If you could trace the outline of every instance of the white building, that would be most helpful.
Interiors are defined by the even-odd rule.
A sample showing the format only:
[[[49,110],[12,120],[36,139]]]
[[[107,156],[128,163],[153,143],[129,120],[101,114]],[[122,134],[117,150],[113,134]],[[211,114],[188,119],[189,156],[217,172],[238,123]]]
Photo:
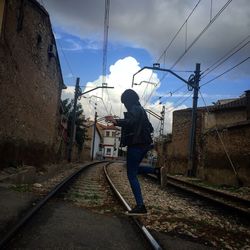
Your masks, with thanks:
[[[107,158],[111,158],[114,159],[118,157],[118,153],[120,144],[121,133],[120,129],[114,126],[115,125],[112,125],[108,126],[102,126],[103,132],[103,157]]]

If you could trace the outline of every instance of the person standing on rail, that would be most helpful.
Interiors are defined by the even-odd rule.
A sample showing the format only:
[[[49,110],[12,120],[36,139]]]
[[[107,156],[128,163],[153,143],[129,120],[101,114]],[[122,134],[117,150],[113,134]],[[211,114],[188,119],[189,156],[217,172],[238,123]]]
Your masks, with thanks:
[[[128,215],[138,215],[147,213],[147,210],[144,204],[140,184],[137,177],[138,174],[149,173],[160,175],[160,170],[149,166],[140,166],[140,164],[146,154],[152,147],[152,138],[153,128],[147,116],[146,112],[139,102],[139,96],[135,91],[131,89],[126,89],[121,96],[121,101],[125,106],[127,110],[124,114],[124,119],[116,119],[112,116],[106,116],[106,121],[111,122],[116,126],[122,127],[121,136],[121,147],[127,146],[127,157],[126,161],[127,169],[127,173],[128,179],[136,201],[136,206],[132,210],[127,212]]]

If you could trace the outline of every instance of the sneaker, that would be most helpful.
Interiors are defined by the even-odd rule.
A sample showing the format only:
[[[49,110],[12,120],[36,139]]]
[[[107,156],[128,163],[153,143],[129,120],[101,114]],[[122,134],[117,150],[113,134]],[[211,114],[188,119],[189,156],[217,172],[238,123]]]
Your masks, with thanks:
[[[138,204],[136,207],[131,210],[126,212],[126,214],[131,216],[136,215],[140,215],[147,214],[147,210],[145,206],[145,205],[138,206]]]

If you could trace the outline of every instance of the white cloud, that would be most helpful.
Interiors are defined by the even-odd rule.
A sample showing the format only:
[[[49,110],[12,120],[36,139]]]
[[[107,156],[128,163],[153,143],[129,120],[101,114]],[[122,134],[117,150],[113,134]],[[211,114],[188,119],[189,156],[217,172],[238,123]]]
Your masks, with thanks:
[[[132,57],[127,57],[119,60],[110,66],[110,73],[107,77],[106,81],[109,87],[113,86],[115,89],[98,89],[86,94],[80,98],[80,102],[82,105],[84,110],[85,116],[94,119],[95,109],[96,108],[99,118],[103,117],[109,114],[116,115],[122,118],[125,108],[121,102],[120,99],[121,94],[127,89],[132,88],[132,77],[134,73],[141,69],[136,59]],[[141,104],[144,105],[144,100],[148,98],[154,87],[154,85],[145,85],[142,84],[133,88],[141,98]],[[165,127],[164,132],[169,133],[172,129],[172,113],[175,109],[172,102],[164,103],[167,111],[165,117]],[[146,70],[141,72],[136,79],[140,81],[147,79],[152,75],[152,81],[156,82],[159,81],[156,73],[152,74],[152,70]],[[99,78],[92,82],[88,82],[82,92],[90,90],[102,85],[102,75]],[[159,100],[154,103],[149,103],[144,107],[151,110],[159,115],[162,110],[162,105],[159,104]],[[74,94],[74,87],[72,85],[62,92],[62,99],[73,98]],[[159,130],[159,120],[152,116],[151,115],[150,119],[155,129],[156,135]],[[183,104],[180,108],[187,108]]]
[[[72,39],[64,39],[64,40],[66,43],[62,49],[64,50],[71,51],[78,51],[83,49],[82,45],[74,40]]]
[[[74,91],[75,87],[73,86],[68,86],[66,90],[65,88],[62,92],[62,94],[61,99],[63,100],[69,98],[69,99],[73,99],[74,97]]]

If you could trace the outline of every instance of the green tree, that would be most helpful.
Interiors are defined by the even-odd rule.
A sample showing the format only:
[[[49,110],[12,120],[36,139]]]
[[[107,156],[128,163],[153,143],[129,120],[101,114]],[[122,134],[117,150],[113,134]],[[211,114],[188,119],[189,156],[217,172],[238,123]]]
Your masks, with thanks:
[[[76,127],[75,139],[77,146],[79,155],[82,150],[86,135],[86,128],[84,125],[85,118],[84,118],[82,105],[79,103],[78,102],[76,109],[76,119],[75,123]],[[67,117],[68,121],[67,125],[68,129],[67,130],[67,135],[69,139],[70,137],[71,132],[71,128],[73,113],[73,100],[71,100],[68,98],[62,101],[63,110],[63,114]]]

